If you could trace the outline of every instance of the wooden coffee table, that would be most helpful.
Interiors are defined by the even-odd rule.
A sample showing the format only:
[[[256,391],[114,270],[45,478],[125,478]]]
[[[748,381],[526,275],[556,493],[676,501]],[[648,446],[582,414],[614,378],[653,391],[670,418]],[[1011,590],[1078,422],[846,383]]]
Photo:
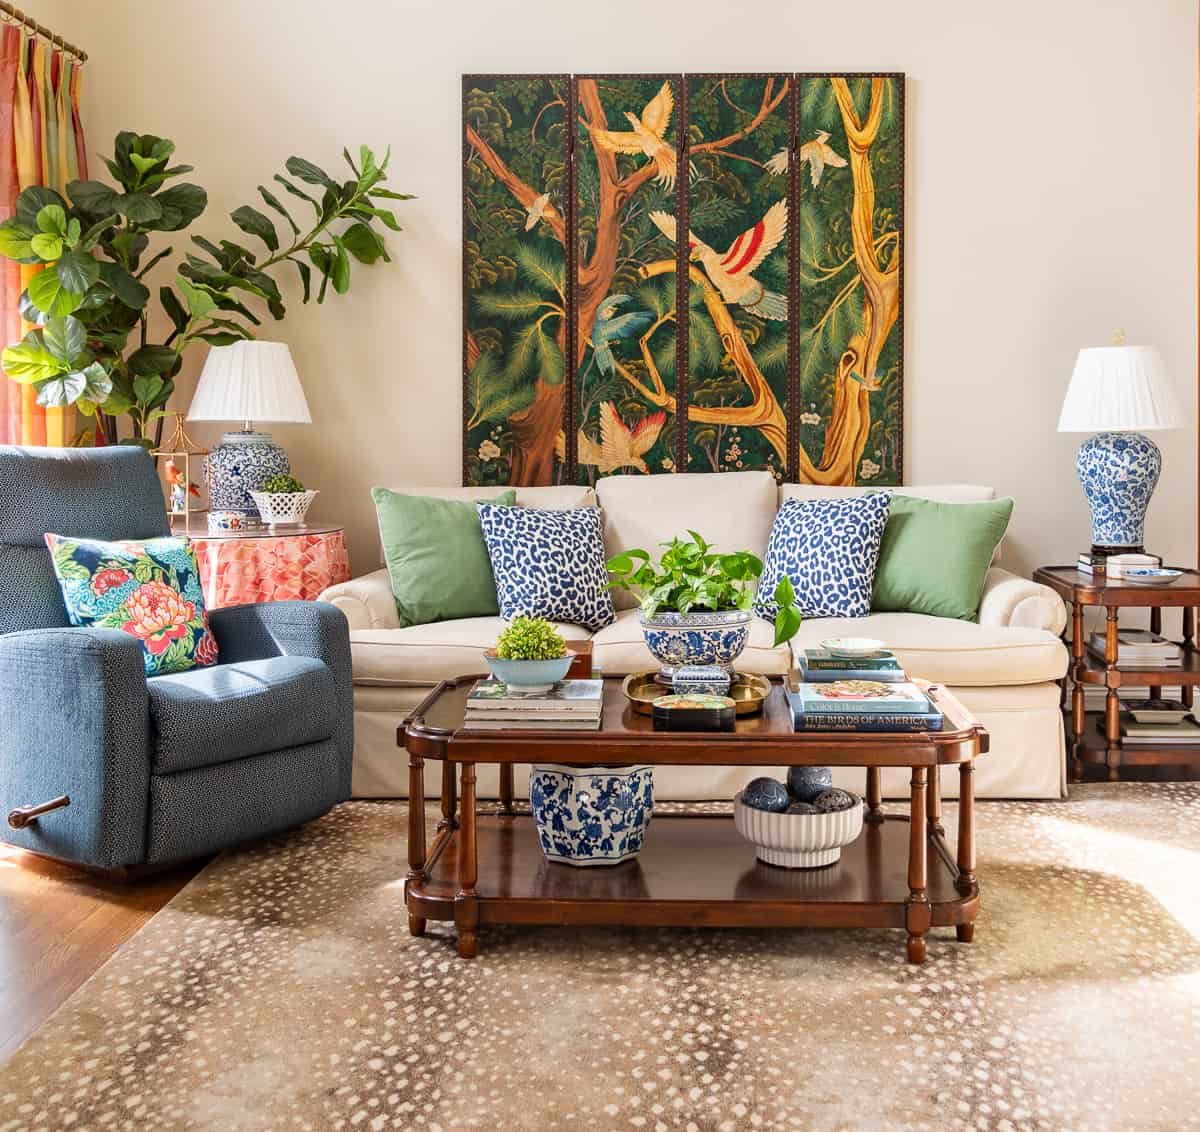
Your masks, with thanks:
[[[947,719],[943,732],[920,734],[852,733],[795,734],[781,684],[776,682],[760,714],[739,718],[734,733],[655,732],[650,719],[631,710],[616,678],[605,679],[602,728],[592,732],[482,731],[464,727],[465,700],[478,675],[440,683],[398,729],[398,742],[409,754],[410,785],[407,903],[410,933],[421,936],[429,919],[455,922],[459,956],[475,957],[480,924],[579,924],[732,927],[890,927],[906,929],[909,962],[924,962],[928,929],[954,925],[959,941],[970,942],[979,905],[974,843],[973,760],[988,749],[988,733],[952,695],[938,687],[930,692]],[[640,857],[609,868],[577,868],[545,860],[530,815],[516,811],[512,795],[512,764],[537,762],[580,765],[613,764],[759,766],[817,765],[866,767],[866,812],[863,832],[834,865],[812,870],[791,870],[757,862],[753,846],[738,836],[731,816],[654,813]],[[880,768],[911,767],[910,815],[883,814],[880,802]],[[957,765],[960,777],[957,853],[950,852],[941,821],[940,767]],[[441,815],[432,842],[427,841],[423,782],[426,759],[443,761]],[[479,763],[500,764],[502,797],[494,812],[480,812],[476,798],[476,768]]]

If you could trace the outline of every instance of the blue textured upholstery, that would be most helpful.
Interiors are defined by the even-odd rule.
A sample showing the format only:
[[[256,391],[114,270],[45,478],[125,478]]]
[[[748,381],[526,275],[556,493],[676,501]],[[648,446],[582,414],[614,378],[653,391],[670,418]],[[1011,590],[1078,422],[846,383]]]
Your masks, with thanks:
[[[0,813],[68,793],[71,805],[44,815],[22,830],[2,829],[6,842],[49,855],[106,868],[186,859],[316,817],[349,795],[353,736],[349,634],[344,616],[330,605],[294,602],[211,611],[210,621],[219,643],[218,666],[146,680],[140,640],[116,630],[69,628],[43,535],[48,532],[92,538],[147,538],[170,533],[154,462],[138,448],[30,449],[0,446]]]
[[[337,721],[337,704],[332,673],[323,662],[305,657],[284,656],[212,666],[149,679],[148,684],[150,711],[153,728],[152,768],[155,775],[187,770],[331,738]]]
[[[105,867],[125,865],[143,858],[149,769],[149,713],[141,642],[117,630],[69,628],[29,631],[0,636],[0,781],[5,813],[14,805],[41,802],[65,793],[71,796],[71,805],[19,831],[5,827],[5,839],[24,848]]]
[[[43,536],[48,532],[87,538],[142,538],[170,535],[162,489],[152,460],[140,447],[118,446],[101,449],[24,448],[0,445],[0,633],[36,628],[66,626],[69,622]]]

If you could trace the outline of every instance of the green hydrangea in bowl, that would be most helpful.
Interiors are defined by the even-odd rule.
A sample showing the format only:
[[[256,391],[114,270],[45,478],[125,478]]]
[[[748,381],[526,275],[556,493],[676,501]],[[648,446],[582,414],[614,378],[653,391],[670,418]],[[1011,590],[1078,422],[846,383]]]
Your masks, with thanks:
[[[258,490],[250,493],[263,521],[273,526],[284,525],[296,525],[302,523],[318,491],[305,489],[303,484],[292,475],[276,474],[266,479]]]
[[[562,637],[547,620],[519,616],[513,619],[500,635],[496,647],[485,651],[485,658],[495,678],[505,684],[513,695],[539,695],[549,691],[555,683],[565,678],[575,654],[567,649]]]

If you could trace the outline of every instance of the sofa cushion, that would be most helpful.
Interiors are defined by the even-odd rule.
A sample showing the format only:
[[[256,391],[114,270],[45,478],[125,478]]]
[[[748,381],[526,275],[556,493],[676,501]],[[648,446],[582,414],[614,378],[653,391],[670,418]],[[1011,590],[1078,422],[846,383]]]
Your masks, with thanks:
[[[860,617],[870,610],[872,586],[884,530],[888,521],[890,497],[887,493],[873,493],[857,498],[811,500],[789,499],[781,506],[771,531],[755,612],[774,621],[776,613],[775,590],[785,576],[795,589],[795,605],[805,617]]]
[[[658,663],[647,649],[636,609],[620,611],[614,623],[596,633],[592,638],[594,664],[606,675],[623,675],[658,667]],[[756,617],[751,625],[748,645],[736,665],[743,671],[766,674],[783,674],[788,670],[791,655],[787,645],[773,647],[774,629],[770,622]]]
[[[654,475],[614,475],[600,478],[595,491],[603,512],[605,547],[609,557],[636,548],[644,549],[657,559],[662,543],[693,528],[721,552],[747,551],[763,556],[777,508],[778,487],[774,478],[768,471]],[[614,601],[618,609],[635,608],[639,597],[623,591],[614,592]]]
[[[499,611],[494,578],[475,502],[405,495],[377,487],[372,489],[383,550],[400,624],[409,625],[477,616],[496,616]],[[496,505],[515,505],[515,491],[511,489],[495,497]]]
[[[478,617],[396,629],[353,629],[350,634],[355,685],[381,686],[432,685],[441,680],[469,674],[486,674],[487,668],[482,652],[494,645],[507,622],[498,617]],[[555,627],[568,642],[587,640],[590,634],[578,625],[554,623]]]
[[[279,656],[266,659],[223,664],[154,678],[147,682],[153,734],[153,769],[156,774],[175,773],[331,738],[339,712],[333,674],[323,662],[309,657]]]
[[[596,506],[596,495],[590,487],[570,485],[516,487],[516,506],[561,510]],[[492,501],[513,489],[505,485],[471,487],[453,486],[448,487],[405,485],[398,486],[386,485],[388,489],[400,494],[421,496],[438,499],[464,501]]]
[[[860,636],[882,640],[893,650],[909,675],[954,686],[996,686],[1029,684],[1058,680],[1065,674],[1068,661],[1066,648],[1058,637],[1041,629],[983,626],[975,623],[915,613],[877,613],[857,619],[823,618],[805,620],[791,645],[797,649],[818,647],[823,640],[837,636]]]

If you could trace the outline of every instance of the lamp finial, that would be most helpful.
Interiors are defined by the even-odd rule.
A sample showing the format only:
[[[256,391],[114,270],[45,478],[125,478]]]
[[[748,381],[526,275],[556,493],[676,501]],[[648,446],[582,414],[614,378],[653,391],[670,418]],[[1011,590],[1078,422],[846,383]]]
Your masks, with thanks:
[[[1115,328],[1112,334],[1112,345],[1120,347],[1126,344],[1127,337],[1125,331],[1121,328]]]

